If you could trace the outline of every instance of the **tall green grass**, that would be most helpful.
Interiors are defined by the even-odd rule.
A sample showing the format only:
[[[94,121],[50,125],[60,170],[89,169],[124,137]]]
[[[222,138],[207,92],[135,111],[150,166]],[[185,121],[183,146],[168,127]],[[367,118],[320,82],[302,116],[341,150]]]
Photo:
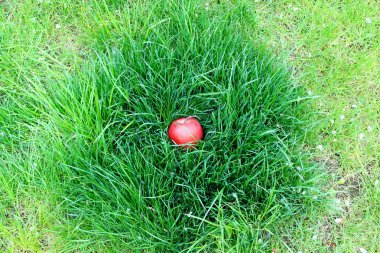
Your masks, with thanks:
[[[93,54],[82,67],[57,78],[53,76],[38,80],[26,79],[30,86],[12,84],[20,90],[16,92],[5,89],[5,98],[2,103],[10,104],[1,108],[1,127],[7,137],[3,151],[8,157],[19,153],[11,147],[20,147],[28,137],[26,149],[34,154],[32,161],[38,161],[38,166],[27,166],[18,161],[17,167],[24,180],[33,179],[34,185],[51,190],[63,214],[53,231],[63,238],[61,250],[98,250],[106,248],[166,252],[221,251],[244,252],[265,251],[281,240],[275,229],[295,217],[304,217],[326,201],[319,188],[323,180],[323,172],[308,162],[302,147],[302,137],[308,124],[302,91],[292,83],[289,70],[246,35],[247,26],[244,21],[254,15],[245,4],[213,4],[209,6],[196,1],[176,3],[160,0],[159,3],[135,3],[132,12],[128,7],[121,15],[127,16],[124,23],[110,17],[109,23],[99,25],[95,33],[89,35],[95,41]],[[167,138],[167,127],[175,118],[196,115],[205,129],[205,138],[195,150],[178,149]],[[31,131],[27,136],[15,126]],[[96,16],[88,18],[96,21]]]

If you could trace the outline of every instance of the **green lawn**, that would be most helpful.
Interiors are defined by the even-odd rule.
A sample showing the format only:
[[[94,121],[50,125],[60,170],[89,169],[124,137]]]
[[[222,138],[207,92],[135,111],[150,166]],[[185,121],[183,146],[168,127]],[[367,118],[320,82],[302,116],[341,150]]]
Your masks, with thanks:
[[[114,1],[4,0],[0,5],[0,252],[179,252],[380,252],[380,140],[380,7],[377,1],[226,1],[222,5],[215,1],[185,1],[183,6],[167,1]],[[167,140],[166,129],[171,121],[186,115],[197,115],[206,131],[206,137],[197,150],[180,151]]]
[[[308,140],[311,149],[315,149],[318,145],[322,145],[323,150],[316,150],[316,160],[324,163],[331,173],[331,187],[338,191],[345,191],[336,195],[337,206],[341,211],[334,215],[316,215],[313,223],[303,222],[301,231],[297,226],[296,239],[301,251],[308,252],[335,250],[337,252],[361,252],[357,249],[361,247],[370,252],[380,251],[380,219],[379,188],[380,168],[379,164],[380,136],[379,130],[380,116],[379,96],[380,92],[380,46],[379,19],[380,7],[376,1],[310,1],[281,1],[271,4],[261,1],[257,4],[258,22],[261,32],[260,36],[273,51],[281,54],[285,52],[295,68],[295,79],[315,95],[320,96],[315,102],[315,107],[321,114],[317,117],[315,130]],[[342,218],[343,222],[339,224],[333,221],[337,218]]]

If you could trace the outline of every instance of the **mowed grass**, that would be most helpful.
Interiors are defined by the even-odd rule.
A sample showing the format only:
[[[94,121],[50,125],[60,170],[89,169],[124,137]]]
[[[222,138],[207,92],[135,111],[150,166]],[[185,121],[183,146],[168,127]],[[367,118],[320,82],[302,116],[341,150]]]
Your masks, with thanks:
[[[379,3],[374,1],[277,1],[269,4],[264,1],[258,1],[256,7],[262,39],[275,53],[288,55],[295,68],[294,79],[318,97],[313,106],[321,113],[314,119],[315,125],[313,133],[308,139],[311,149],[315,149],[317,159],[329,169],[331,177],[331,187],[341,192],[336,195],[336,207],[341,211],[332,215],[316,214],[313,222],[307,221],[297,225],[295,230],[291,229],[287,233],[298,232],[291,238],[297,249],[303,252],[358,252],[362,249],[372,252],[379,252],[380,230],[379,182],[380,174],[379,158],[380,143],[379,139],[380,111],[379,95],[380,91],[380,62]],[[341,223],[335,223],[337,218],[343,219]],[[324,150],[316,149],[321,144]]]
[[[349,70],[364,86],[376,81],[376,18],[376,9],[350,3],[330,5],[322,3],[297,5],[288,1],[256,4],[258,19],[251,10],[252,4],[222,4],[201,2],[183,6],[160,4],[128,4],[118,1],[82,3],[78,1],[23,2],[8,1],[2,3],[0,77],[1,216],[0,237],[3,251],[112,251],[195,251],[199,250],[247,252],[258,251],[269,252],[276,249],[311,252],[322,251],[354,252],[361,247],[374,251],[378,248],[376,241],[369,237],[378,235],[378,188],[375,184],[378,163],[372,163],[371,173],[365,174],[367,164],[377,159],[376,97],[368,93],[358,97],[367,105],[344,111],[346,121],[339,122],[340,111],[328,116],[299,115],[311,112],[316,108],[305,108],[298,98],[321,96],[323,113],[338,108],[345,102],[350,108],[351,100],[333,95],[333,91],[352,91],[352,78],[338,78]],[[329,216],[318,207],[325,204],[324,196],[329,189],[319,192],[321,169],[306,162],[304,155],[318,145],[324,145],[319,161],[327,161],[334,188],[340,190],[354,189],[349,210]],[[197,115],[206,129],[206,138],[198,149],[186,152],[173,147],[166,137],[166,129],[171,120],[185,115]],[[364,53],[363,65],[345,66],[346,58],[333,58],[344,49],[347,54],[352,50],[342,41],[336,40],[336,48],[327,46],[330,40],[349,27],[358,27],[351,39],[360,42],[362,37],[370,46],[353,51],[352,59],[356,60]],[[296,67],[295,80],[290,78],[290,73],[261,47],[256,34],[278,54],[293,51],[289,58]],[[358,169],[356,160],[349,156],[353,143],[359,143],[356,150],[371,157],[359,159],[364,169]],[[308,17],[327,24],[327,30],[296,29],[311,23]],[[299,139],[311,123],[314,130],[307,135],[308,148]],[[351,115],[359,110],[361,124],[348,123]],[[294,86],[296,81],[314,93],[309,95]],[[365,149],[358,140],[360,132],[365,133]],[[335,130],[347,138],[334,138],[329,131]],[[335,67],[326,74],[322,70],[333,61]],[[340,159],[330,159],[332,151],[341,155]],[[344,219],[343,225],[333,223],[338,216]],[[322,13],[338,15],[338,22]],[[372,27],[365,22],[367,15],[372,19]],[[342,7],[347,11],[339,15],[336,11]],[[329,119],[335,119],[333,130],[329,124]],[[372,132],[365,132],[367,125],[373,127]],[[347,205],[345,197],[338,206]]]

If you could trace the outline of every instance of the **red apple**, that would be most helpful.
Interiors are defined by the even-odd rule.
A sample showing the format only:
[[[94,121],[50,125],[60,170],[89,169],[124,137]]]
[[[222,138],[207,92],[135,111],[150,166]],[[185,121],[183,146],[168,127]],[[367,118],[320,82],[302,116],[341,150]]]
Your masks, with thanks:
[[[203,139],[204,133],[203,135],[203,130],[201,125],[197,119],[193,117],[188,117],[184,118],[180,118],[176,120],[171,123],[168,129],[168,135],[171,140],[177,145],[184,146],[182,147],[188,148],[194,145],[198,142]]]

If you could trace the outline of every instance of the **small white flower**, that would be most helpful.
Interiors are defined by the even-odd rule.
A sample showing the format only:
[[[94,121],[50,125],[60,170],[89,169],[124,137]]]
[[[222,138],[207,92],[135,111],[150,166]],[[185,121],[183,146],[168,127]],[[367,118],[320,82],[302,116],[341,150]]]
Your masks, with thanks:
[[[308,57],[311,58],[312,56],[311,52],[308,52]]]
[[[60,29],[61,27],[61,25],[60,24],[56,24],[55,28],[56,26],[56,29]]]
[[[310,90],[308,90],[307,93],[309,96],[313,95],[313,92]]]
[[[332,119],[330,119],[330,123],[333,124],[334,124],[334,120]]]
[[[206,6],[205,9],[208,10],[210,9],[210,3],[208,2],[206,2]]]
[[[317,240],[317,235],[314,235],[312,238],[312,240],[315,240],[313,241]]]
[[[368,16],[366,19],[366,23],[370,24],[372,21]]]
[[[349,205],[350,207],[351,202],[350,204],[350,200],[346,199],[348,200],[345,200],[344,204],[348,207]]]
[[[130,213],[130,208],[127,208],[126,211],[128,213]]]
[[[296,171],[301,171],[302,169],[301,165],[300,167],[299,165],[296,169],[298,170]]]
[[[335,223],[339,224],[343,222],[343,219],[341,218],[337,218],[333,221],[335,221]]]
[[[231,195],[235,198],[237,198],[237,194],[235,193],[234,193]]]
[[[318,145],[316,148],[322,151],[323,150],[323,146],[322,145]]]
[[[315,200],[318,199],[318,196],[313,196],[314,201]]]
[[[361,253],[367,253],[367,250],[362,247],[360,247],[358,248]]]
[[[362,133],[359,134],[359,139],[362,140],[364,139],[364,134]]]
[[[34,225],[33,227],[32,225],[29,229],[30,231],[34,231],[35,229]]]
[[[334,130],[330,133],[332,133],[332,135],[336,135],[337,133],[338,132]]]
[[[373,131],[373,127],[372,126],[368,126],[367,128],[368,132],[372,132]]]
[[[33,164],[33,168],[36,168],[37,167],[37,163],[34,162]]]
[[[356,106],[358,105],[354,104],[350,107],[354,109],[358,107]]]
[[[345,119],[345,116],[344,115],[340,115],[340,119],[343,120]]]
[[[306,193],[306,191],[304,191],[300,194],[305,195]]]
[[[354,118],[352,118],[351,117],[350,122],[353,122],[354,120]]]
[[[0,136],[5,136],[5,133],[4,132],[0,132]]]
[[[376,186],[379,184],[379,180],[376,180],[374,183],[375,187]]]
[[[296,7],[292,9],[295,11],[298,11],[299,9],[300,8]]]

